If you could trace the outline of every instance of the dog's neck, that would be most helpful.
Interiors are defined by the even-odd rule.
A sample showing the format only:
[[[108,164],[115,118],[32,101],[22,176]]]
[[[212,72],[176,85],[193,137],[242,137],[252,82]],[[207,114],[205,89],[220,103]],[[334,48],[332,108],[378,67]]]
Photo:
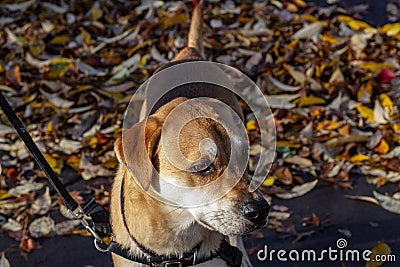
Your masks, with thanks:
[[[118,242],[127,247],[133,252],[140,253],[136,241],[142,246],[155,252],[160,255],[180,255],[190,251],[200,243],[201,245],[198,256],[207,256],[214,252],[218,249],[222,236],[221,234],[207,229],[197,223],[189,212],[184,209],[166,205],[166,204],[154,199],[143,191],[136,183],[127,170],[119,170],[124,171],[123,180],[120,185],[125,182],[124,190],[124,199],[123,203],[124,207],[120,207],[122,212],[124,213],[126,226],[124,222],[123,216],[119,216],[119,222],[113,222],[113,227],[126,228],[115,232],[121,235],[115,237]]]

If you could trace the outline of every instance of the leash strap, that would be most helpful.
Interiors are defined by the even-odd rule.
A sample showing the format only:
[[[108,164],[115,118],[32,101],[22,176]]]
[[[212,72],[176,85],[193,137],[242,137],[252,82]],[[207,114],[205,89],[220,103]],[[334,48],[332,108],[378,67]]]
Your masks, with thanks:
[[[64,203],[69,210],[73,211],[77,209],[79,205],[71,196],[66,190],[60,181],[57,176],[48,163],[34,142],[26,129],[22,123],[16,115],[10,106],[3,94],[0,91],[0,105],[5,114],[10,122],[13,126],[24,143],[33,156],[36,162],[39,166],[42,169],[53,186],[62,199]]]
[[[79,205],[72,197],[65,188],[49,164],[32,139],[29,133],[24,126],[10,106],[4,95],[0,91],[0,106],[6,116],[17,132],[20,138],[21,138],[33,157],[36,162],[46,175],[49,181],[57,192],[61,198],[74,219],[78,219],[88,232],[89,231],[100,243],[102,240],[98,235],[93,228],[91,228],[88,222],[84,217],[85,214],[83,209]]]

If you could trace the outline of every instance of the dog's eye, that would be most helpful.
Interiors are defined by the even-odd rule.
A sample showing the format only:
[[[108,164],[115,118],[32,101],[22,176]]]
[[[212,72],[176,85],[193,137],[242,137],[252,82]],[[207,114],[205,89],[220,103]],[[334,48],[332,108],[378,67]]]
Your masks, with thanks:
[[[191,169],[192,171],[204,176],[212,174],[215,170],[214,166],[211,162],[211,164],[204,162],[203,163],[197,164],[191,167]]]

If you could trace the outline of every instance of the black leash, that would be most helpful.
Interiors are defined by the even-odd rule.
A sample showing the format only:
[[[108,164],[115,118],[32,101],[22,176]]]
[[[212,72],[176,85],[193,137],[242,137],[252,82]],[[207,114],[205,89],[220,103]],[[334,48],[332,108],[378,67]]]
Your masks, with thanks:
[[[33,156],[36,162],[46,175],[48,179],[59,195],[73,218],[79,220],[83,226],[94,238],[94,244],[97,250],[108,253],[114,253],[129,260],[153,266],[157,266],[172,267],[177,266],[181,267],[186,266],[191,266],[205,262],[217,257],[222,258],[230,267],[240,267],[242,258],[242,254],[239,249],[229,244],[226,240],[222,240],[218,251],[207,257],[197,258],[197,253],[201,244],[197,246],[190,252],[180,257],[174,256],[168,256],[155,254],[151,255],[132,255],[131,251],[113,240],[104,248],[99,244],[104,244],[103,237],[112,237],[108,211],[98,204],[93,197],[83,208],[75,201],[65,188],[32,139],[29,133],[12,109],[0,90],[0,106],[24,143]],[[86,220],[85,215],[90,217],[91,221]]]
[[[63,201],[68,210],[74,219],[80,220],[81,223],[87,231],[91,233],[97,242],[102,242],[102,240],[95,230],[91,226],[84,216],[85,214],[84,210],[80,206],[71,196],[65,188],[32,139],[29,133],[25,127],[16,115],[10,106],[4,95],[0,91],[0,105],[4,113],[17,132],[18,134],[25,144],[27,148],[33,156],[36,162],[46,175],[48,179]]]

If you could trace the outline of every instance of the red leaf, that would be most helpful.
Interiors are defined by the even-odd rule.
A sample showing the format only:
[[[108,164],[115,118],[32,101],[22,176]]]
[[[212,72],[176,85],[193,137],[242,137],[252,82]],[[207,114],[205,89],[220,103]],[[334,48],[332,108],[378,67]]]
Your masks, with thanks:
[[[7,174],[6,173],[7,178],[12,179],[12,178],[16,178],[18,175],[18,174],[14,167],[10,167],[12,168],[8,169]]]
[[[382,69],[379,74],[378,74],[376,78],[377,82],[382,83],[388,83],[393,79],[395,78],[395,74],[392,70],[388,69]]]

